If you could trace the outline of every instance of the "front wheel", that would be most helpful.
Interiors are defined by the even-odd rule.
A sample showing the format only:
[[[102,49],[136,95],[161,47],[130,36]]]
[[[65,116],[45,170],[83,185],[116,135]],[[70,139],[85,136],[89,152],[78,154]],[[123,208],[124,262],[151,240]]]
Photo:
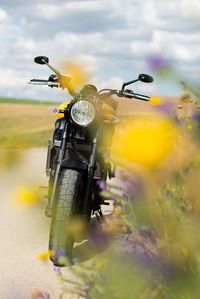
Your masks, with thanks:
[[[49,241],[49,250],[53,252],[51,259],[55,266],[64,266],[64,260],[67,256],[70,261],[71,259],[74,242],[74,239],[72,234],[69,229],[70,223],[73,217],[76,213],[76,210],[81,191],[81,184],[82,174],[76,170],[68,169],[63,169],[59,179],[58,184],[56,196],[54,201]]]

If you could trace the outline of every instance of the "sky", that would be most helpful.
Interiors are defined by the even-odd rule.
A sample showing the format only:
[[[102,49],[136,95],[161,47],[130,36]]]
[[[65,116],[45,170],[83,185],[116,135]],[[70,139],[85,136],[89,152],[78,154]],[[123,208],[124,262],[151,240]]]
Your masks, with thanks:
[[[63,61],[81,63],[86,71],[90,73],[89,83],[95,84],[99,88],[113,88],[120,89],[123,82],[137,78],[139,73],[148,73],[154,76],[153,84],[137,83],[132,87],[134,91],[149,95],[156,94],[173,96],[180,94],[181,90],[179,83],[162,80],[154,73],[148,62],[150,57],[160,56],[173,66],[181,78],[196,79],[200,73],[200,0],[150,0],[146,1],[134,0],[61,0],[57,1],[49,0],[0,0],[0,96],[52,100],[62,100],[69,96],[64,90],[52,89],[45,86],[31,86],[26,83],[32,78],[42,78],[47,79],[52,72],[46,66],[34,64],[34,56],[43,55],[48,56],[51,64],[61,70]]]

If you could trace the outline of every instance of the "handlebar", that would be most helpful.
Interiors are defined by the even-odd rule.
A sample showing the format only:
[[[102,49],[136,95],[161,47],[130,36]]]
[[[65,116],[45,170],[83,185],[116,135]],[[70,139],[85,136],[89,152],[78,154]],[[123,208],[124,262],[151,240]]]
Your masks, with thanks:
[[[133,98],[144,101],[150,101],[150,97],[145,95],[135,93],[131,90],[127,89],[125,91],[121,90],[120,91],[118,90],[107,89],[103,89],[98,92],[99,96],[101,92],[104,91],[108,91],[107,95],[111,95],[110,96],[114,94],[120,97],[123,97],[131,99]],[[48,80],[40,79],[31,79],[28,83],[28,84],[39,85],[46,85],[53,88],[54,87],[60,88],[63,86],[58,82],[53,82]]]
[[[51,75],[49,80],[37,79],[31,79],[28,83],[28,84],[39,85],[46,85],[52,88],[54,87],[59,88],[67,88],[68,92],[73,96],[75,95],[75,92],[73,87],[70,82],[70,78],[66,76],[60,76],[59,80],[54,81],[52,80],[51,79]]]
[[[119,97],[123,97],[131,99],[134,98],[140,100],[146,101],[150,101],[150,97],[148,96],[136,93],[135,94],[132,90],[126,89],[125,91],[121,90],[104,89],[103,89],[98,92],[99,96],[101,92],[106,91],[108,92],[106,93],[101,94],[104,95],[108,96],[117,95]]]
[[[28,84],[39,85],[46,85],[50,87],[55,87],[59,88],[60,87],[60,83],[58,82],[52,82],[48,80],[38,79],[31,79],[28,83]]]

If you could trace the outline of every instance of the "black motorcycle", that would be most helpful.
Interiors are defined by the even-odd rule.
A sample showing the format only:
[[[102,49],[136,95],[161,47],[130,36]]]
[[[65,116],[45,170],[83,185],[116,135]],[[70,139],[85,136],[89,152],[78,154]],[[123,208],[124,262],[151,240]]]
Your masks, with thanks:
[[[98,221],[102,222],[104,219],[101,206],[108,203],[101,196],[100,182],[106,183],[107,178],[111,178],[115,176],[115,167],[109,160],[109,153],[115,124],[120,120],[116,115],[116,102],[114,96],[147,101],[151,100],[148,96],[137,94],[125,87],[138,81],[149,83],[154,80],[151,76],[144,74],[140,74],[138,79],[126,82],[122,86],[121,90],[105,89],[98,91],[94,85],[89,84],[85,85],[81,91],[76,93],[71,83],[71,78],[63,75],[50,65],[48,57],[42,56],[34,58],[37,64],[47,65],[55,74],[51,75],[48,80],[34,79],[30,80],[29,84],[46,85],[53,87],[66,88],[72,97],[71,101],[62,109],[52,107],[50,110],[54,113],[58,113],[62,116],[56,120],[55,127],[52,138],[49,140],[46,169],[47,176],[49,177],[48,196],[48,204],[46,210],[46,216],[52,217],[49,242],[49,249],[52,252],[51,259],[54,265],[59,266],[64,266],[63,260],[63,256],[71,260],[74,243],[81,240],[83,234],[80,231],[88,228],[92,215],[96,215]],[[81,223],[77,234],[77,229],[73,230],[77,223]],[[109,107],[107,113],[104,106]]]

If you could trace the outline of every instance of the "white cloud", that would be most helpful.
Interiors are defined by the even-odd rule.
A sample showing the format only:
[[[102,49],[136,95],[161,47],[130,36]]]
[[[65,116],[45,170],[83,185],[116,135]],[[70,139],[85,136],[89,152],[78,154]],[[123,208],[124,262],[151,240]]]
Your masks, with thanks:
[[[48,8],[46,3],[40,3],[35,6],[35,14],[36,18],[37,16],[45,20],[57,20],[66,16],[67,15],[73,14],[77,12],[77,7],[79,13],[83,13],[85,12],[87,13],[91,11],[92,13],[96,12],[100,13],[99,12],[100,9],[103,13],[105,11],[105,7],[103,3],[105,1],[99,2],[101,1],[78,1],[80,2],[75,1],[73,2],[67,2],[62,4],[62,2],[60,5],[53,3],[48,4]]]
[[[31,88],[26,85],[27,78],[36,77],[42,77],[47,78],[51,72],[43,66],[34,65],[33,58],[38,55],[48,55],[55,66],[59,68],[61,60],[79,60],[84,62],[87,68],[94,76],[93,81],[102,86],[105,82],[107,87],[117,85],[120,80],[124,81],[137,77],[138,73],[147,72],[146,58],[152,53],[161,53],[179,69],[180,73],[197,72],[200,55],[199,49],[200,33],[197,27],[200,14],[200,2],[196,0],[175,0],[161,1],[151,0],[144,2],[137,0],[127,0],[125,6],[123,0],[71,1],[59,1],[59,5],[52,0],[41,1],[37,0],[17,0],[7,1],[1,0],[0,17],[0,45],[1,49],[0,56],[1,73],[9,77],[10,82],[4,78],[0,80],[0,94],[23,97],[24,95],[32,97],[41,96],[54,98],[58,91],[37,87]],[[149,85],[146,90],[159,89],[159,85]]]
[[[5,10],[1,9],[0,10],[0,22],[4,22],[8,19],[8,15]]]

